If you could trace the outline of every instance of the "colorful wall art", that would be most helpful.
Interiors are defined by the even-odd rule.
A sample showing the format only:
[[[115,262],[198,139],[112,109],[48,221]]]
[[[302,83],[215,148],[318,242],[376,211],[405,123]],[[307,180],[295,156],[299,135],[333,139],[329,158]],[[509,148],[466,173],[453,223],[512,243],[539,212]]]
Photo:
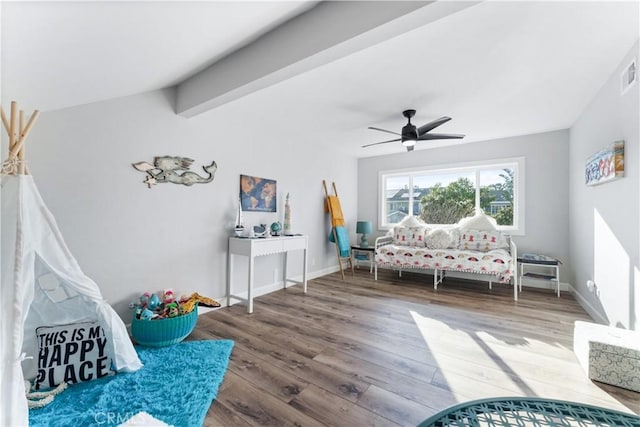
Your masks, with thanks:
[[[590,186],[600,184],[624,177],[624,141],[617,141],[609,146],[593,155],[587,160],[585,170],[585,183]]]

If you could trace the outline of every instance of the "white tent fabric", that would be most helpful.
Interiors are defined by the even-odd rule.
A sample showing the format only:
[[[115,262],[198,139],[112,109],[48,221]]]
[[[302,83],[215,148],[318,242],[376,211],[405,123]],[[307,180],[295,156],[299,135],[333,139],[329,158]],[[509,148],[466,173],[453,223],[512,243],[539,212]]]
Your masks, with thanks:
[[[3,307],[0,311],[1,352],[0,375],[0,426],[13,426],[28,425],[28,412],[23,380],[35,377],[38,355],[35,328],[42,326],[51,326],[88,321],[96,321],[100,323],[108,340],[107,352],[112,359],[115,371],[128,372],[138,370],[142,365],[130,340],[125,325],[108,303],[103,299],[97,284],[83,273],[64,241],[53,216],[44,204],[31,175],[10,175],[2,177],[2,260],[0,298]]]

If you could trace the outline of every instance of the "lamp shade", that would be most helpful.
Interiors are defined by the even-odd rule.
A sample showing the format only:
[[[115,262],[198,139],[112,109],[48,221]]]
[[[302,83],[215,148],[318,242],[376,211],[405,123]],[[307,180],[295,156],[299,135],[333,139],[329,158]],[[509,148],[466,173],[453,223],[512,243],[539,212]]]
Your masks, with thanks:
[[[373,233],[372,232],[372,223],[369,221],[357,221],[356,229],[356,233],[369,234]]]

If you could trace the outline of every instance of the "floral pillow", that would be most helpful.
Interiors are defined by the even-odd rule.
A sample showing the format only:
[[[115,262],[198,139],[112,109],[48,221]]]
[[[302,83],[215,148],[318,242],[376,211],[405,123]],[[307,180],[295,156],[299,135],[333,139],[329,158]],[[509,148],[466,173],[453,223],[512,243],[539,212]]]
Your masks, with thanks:
[[[427,233],[427,227],[423,226],[412,227],[402,226],[395,226],[393,234],[393,240],[394,244],[399,245],[410,246],[414,246],[425,247],[425,236]]]
[[[509,248],[506,240],[500,231],[468,230],[462,230],[460,238],[460,249],[469,250],[474,250],[486,252],[494,249]]]

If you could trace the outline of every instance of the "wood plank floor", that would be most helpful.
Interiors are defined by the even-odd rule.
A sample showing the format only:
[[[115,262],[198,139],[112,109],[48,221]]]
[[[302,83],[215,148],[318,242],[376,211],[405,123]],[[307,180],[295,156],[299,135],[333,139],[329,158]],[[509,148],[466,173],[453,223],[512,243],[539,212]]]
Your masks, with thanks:
[[[309,426],[412,426],[447,406],[468,400],[496,396],[535,396],[587,403],[627,412],[640,413],[640,394],[591,381],[586,378],[572,351],[573,321],[591,320],[568,292],[557,298],[552,291],[525,288],[517,304],[512,300],[512,287],[496,284],[490,292],[482,282],[447,279],[437,292],[432,289],[431,276],[406,272],[401,279],[391,271],[382,271],[377,282],[365,268],[343,281],[338,273],[310,280],[306,296],[298,285],[254,299],[254,313],[249,315],[241,304],[202,314],[190,339],[233,339],[235,344],[228,371],[219,392],[206,417],[205,426],[252,426],[256,425]]]

